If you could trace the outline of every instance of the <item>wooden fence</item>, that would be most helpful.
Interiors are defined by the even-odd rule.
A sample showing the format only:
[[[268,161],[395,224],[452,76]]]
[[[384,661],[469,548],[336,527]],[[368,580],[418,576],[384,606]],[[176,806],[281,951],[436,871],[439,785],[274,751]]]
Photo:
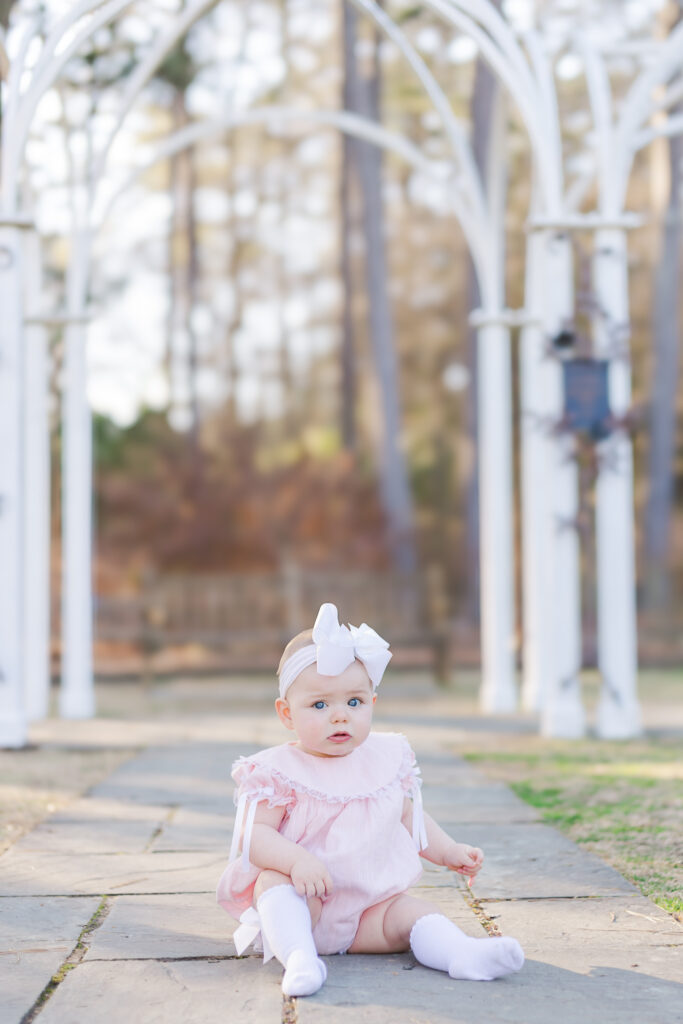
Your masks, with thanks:
[[[164,650],[190,645],[218,653],[227,664],[271,663],[290,636],[312,624],[320,604],[329,600],[337,605],[342,621],[358,625],[365,620],[398,649],[424,649],[425,659],[440,665],[446,621],[445,601],[437,572],[421,576],[388,572],[303,570],[291,565],[276,573],[147,577],[137,595],[97,597],[95,613],[95,644],[132,646],[149,658]]]

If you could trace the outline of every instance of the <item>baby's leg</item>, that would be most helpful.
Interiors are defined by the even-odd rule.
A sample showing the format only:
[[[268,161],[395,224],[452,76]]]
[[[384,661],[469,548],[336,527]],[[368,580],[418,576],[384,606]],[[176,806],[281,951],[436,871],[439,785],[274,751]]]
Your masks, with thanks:
[[[257,880],[254,892],[255,905],[259,915],[262,934],[275,956],[285,968],[282,984],[284,994],[290,996],[303,996],[313,994],[322,986],[326,977],[326,967],[318,957],[312,934],[312,930],[320,915],[322,906],[321,900],[314,896],[307,901],[297,894],[288,876],[273,870],[264,870]]]
[[[254,889],[253,904],[256,906],[261,895],[268,889],[283,885],[292,886],[291,877],[278,871],[271,869],[266,869],[261,872],[255,884]],[[309,911],[311,917],[312,929],[316,927],[320,917],[322,909],[322,900],[318,897],[308,897],[306,901]]]
[[[364,911],[350,953],[392,953],[405,951],[410,948],[419,962],[426,966],[447,972],[453,978],[465,980],[492,980],[520,969],[524,961],[524,954],[518,942],[511,937],[489,938],[471,938],[464,933],[450,920],[437,912],[431,903],[400,894]]]

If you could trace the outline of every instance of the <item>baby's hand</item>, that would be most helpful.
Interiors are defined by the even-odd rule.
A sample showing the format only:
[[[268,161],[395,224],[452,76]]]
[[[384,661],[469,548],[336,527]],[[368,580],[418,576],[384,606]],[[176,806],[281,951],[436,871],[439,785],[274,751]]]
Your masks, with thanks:
[[[296,861],[291,870],[290,877],[297,893],[307,897],[317,896],[322,898],[331,893],[333,886],[331,878],[324,864],[317,858],[310,854],[305,854]]]
[[[484,856],[481,849],[466,844],[453,842],[445,853],[444,862],[445,866],[461,874],[468,876],[468,888],[472,885],[474,878],[481,868]]]

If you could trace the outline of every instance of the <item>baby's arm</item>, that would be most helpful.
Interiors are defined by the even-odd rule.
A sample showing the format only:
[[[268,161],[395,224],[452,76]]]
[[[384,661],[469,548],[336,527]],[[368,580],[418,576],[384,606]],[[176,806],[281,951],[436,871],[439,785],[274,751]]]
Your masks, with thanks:
[[[481,868],[484,856],[481,849],[453,840],[434,820],[429,814],[423,813],[428,844],[421,852],[421,856],[433,863],[443,866],[468,876],[468,886]],[[412,832],[413,804],[407,797],[404,802],[402,821],[407,830]]]
[[[258,805],[255,817],[248,854],[250,862],[258,868],[275,870],[290,877],[297,892],[301,895],[322,897],[331,893],[333,887],[331,878],[324,864],[316,857],[297,844],[287,839],[277,831],[284,815],[284,808],[280,807],[269,808],[265,801]]]

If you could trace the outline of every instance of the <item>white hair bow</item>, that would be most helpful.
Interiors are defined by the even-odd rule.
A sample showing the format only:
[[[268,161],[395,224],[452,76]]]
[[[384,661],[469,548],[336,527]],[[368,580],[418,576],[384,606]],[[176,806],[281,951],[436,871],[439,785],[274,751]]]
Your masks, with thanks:
[[[358,627],[339,624],[337,607],[333,604],[325,603],[320,607],[312,633],[313,643],[299,650],[286,661],[280,675],[280,696],[284,698],[287,689],[304,669],[315,662],[320,675],[333,676],[341,674],[357,658],[364,664],[374,688],[378,686],[392,656],[387,642],[365,623]]]

